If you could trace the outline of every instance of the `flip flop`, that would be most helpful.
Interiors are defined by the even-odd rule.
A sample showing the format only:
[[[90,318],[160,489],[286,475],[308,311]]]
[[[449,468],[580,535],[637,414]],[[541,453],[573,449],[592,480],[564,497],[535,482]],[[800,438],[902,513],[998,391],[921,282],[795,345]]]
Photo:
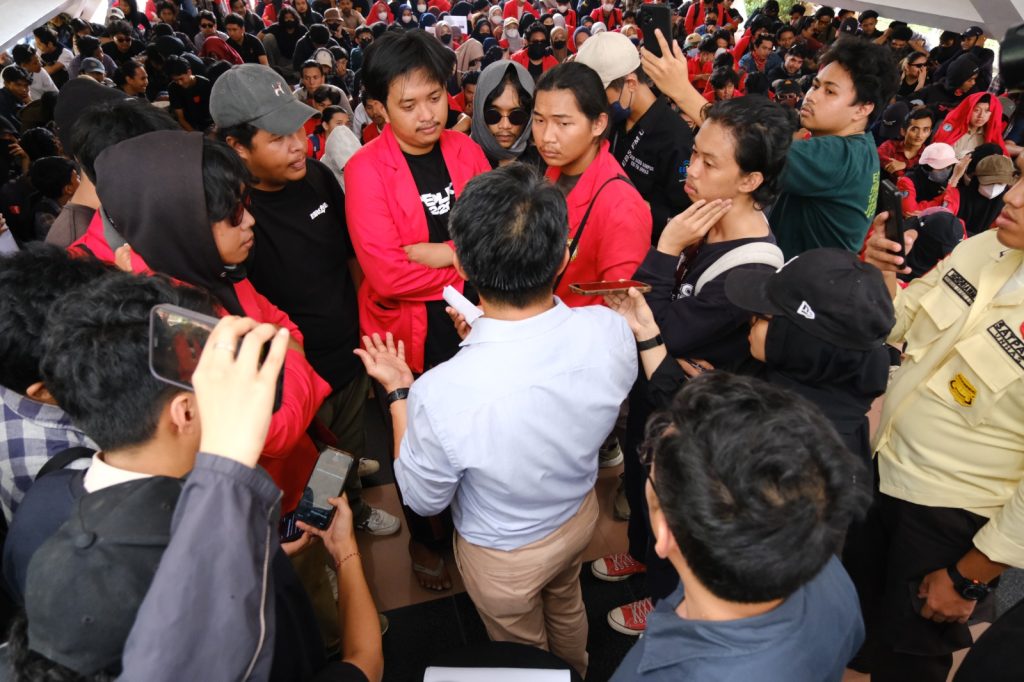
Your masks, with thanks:
[[[445,561],[443,557],[439,557],[439,563],[436,569],[432,569],[412,561],[412,566],[414,573],[418,573],[431,578],[440,578],[444,572],[446,567]],[[446,591],[452,587],[427,587],[420,584],[427,589],[431,589],[435,591]]]

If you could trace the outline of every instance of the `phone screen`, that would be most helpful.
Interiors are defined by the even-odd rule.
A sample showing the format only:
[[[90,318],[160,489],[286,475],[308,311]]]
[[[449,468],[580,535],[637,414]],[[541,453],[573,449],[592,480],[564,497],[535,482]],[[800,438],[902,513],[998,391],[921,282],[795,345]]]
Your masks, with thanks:
[[[207,339],[219,319],[172,305],[159,305],[152,308],[150,320],[150,371],[157,379],[188,390],[192,390],[192,377]]]
[[[340,450],[328,446],[322,450],[305,489],[297,511],[298,518],[303,521],[324,530],[329,526],[335,509],[328,499],[340,495],[355,461],[352,456]]]

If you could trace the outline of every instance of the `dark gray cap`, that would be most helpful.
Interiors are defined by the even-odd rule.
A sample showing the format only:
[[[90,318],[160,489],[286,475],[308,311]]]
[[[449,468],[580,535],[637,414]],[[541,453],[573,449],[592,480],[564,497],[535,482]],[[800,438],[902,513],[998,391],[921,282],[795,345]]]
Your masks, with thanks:
[[[212,89],[210,104],[211,115],[217,127],[224,128],[246,123],[277,135],[289,135],[294,133],[316,114],[316,110],[297,100],[285,79],[269,67],[256,64],[242,64],[234,66],[218,78]]]
[[[100,60],[92,57],[89,57],[82,60],[80,69],[82,73],[101,73],[106,74],[106,68]]]

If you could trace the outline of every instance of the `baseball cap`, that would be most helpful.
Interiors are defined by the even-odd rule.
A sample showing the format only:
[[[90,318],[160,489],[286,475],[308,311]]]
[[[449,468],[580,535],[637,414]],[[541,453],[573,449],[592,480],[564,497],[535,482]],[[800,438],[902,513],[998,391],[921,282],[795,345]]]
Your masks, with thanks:
[[[183,484],[182,480],[165,477],[151,477],[113,486],[82,496],[73,506],[68,521],[36,551],[29,564],[25,594],[29,649],[82,675],[88,676],[120,663],[124,645],[170,538],[171,519]]]
[[[725,293],[730,302],[742,309],[765,315],[784,316],[810,335],[840,347],[855,350],[870,350],[883,344],[895,322],[893,303],[881,272],[874,267],[859,260],[855,254],[842,249],[822,248],[808,251],[792,259],[774,273],[762,269],[738,268],[731,271],[726,278]]]
[[[1002,105],[1003,117],[1008,120],[1012,119],[1016,110],[1016,103],[1007,96],[1002,96],[998,98],[1001,105]]]
[[[701,34],[696,33],[692,33],[685,37],[684,45],[684,49],[691,49],[695,47],[700,44],[702,38]]]
[[[979,184],[1000,184],[1009,185],[1014,182],[1014,168],[1013,163],[1008,157],[1001,155],[994,155],[986,157],[979,161],[975,170],[975,175]]]
[[[597,73],[606,88],[613,81],[634,72],[640,65],[640,57],[636,47],[624,34],[612,32],[603,32],[590,37],[578,51],[575,61],[591,68]]]
[[[957,159],[955,151],[949,144],[943,143],[931,143],[922,152],[918,163],[930,166],[932,169],[944,169],[956,163]]]
[[[4,83],[25,82],[31,82],[28,73],[21,67],[13,64],[6,67],[0,72],[0,76]]]
[[[777,96],[782,96],[790,94],[794,94],[799,96],[803,96],[803,91],[798,81],[791,79],[777,79],[772,84],[772,88],[776,95]]]
[[[106,69],[102,62],[95,58],[89,57],[82,60],[80,69],[82,73],[99,73],[106,74]]]
[[[245,123],[278,135],[289,135],[294,133],[316,114],[316,110],[297,100],[283,77],[269,67],[257,64],[242,64],[234,66],[219,77],[212,89],[210,100],[210,113],[217,127],[224,128]]]
[[[888,106],[883,112],[879,125],[879,134],[882,139],[886,140],[890,140],[899,138],[901,129],[909,110],[908,104],[904,102],[896,102]]]
[[[984,35],[984,30],[980,27],[976,26],[972,26],[962,33],[961,37],[967,39],[965,38],[978,37]]]
[[[859,17],[859,21],[862,22],[871,19],[878,19],[880,15],[877,11],[869,9],[861,13]]]

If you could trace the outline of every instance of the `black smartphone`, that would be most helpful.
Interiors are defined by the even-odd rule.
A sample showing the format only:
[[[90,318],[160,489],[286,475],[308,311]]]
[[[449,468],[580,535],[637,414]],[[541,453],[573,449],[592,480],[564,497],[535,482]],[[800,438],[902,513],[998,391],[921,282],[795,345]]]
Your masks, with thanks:
[[[888,212],[888,217],[885,226],[885,233],[886,239],[893,241],[900,245],[899,249],[893,253],[902,254],[904,249],[904,239],[905,223],[902,208],[902,199],[906,194],[898,190],[893,182],[889,180],[881,180],[878,203],[878,212]]]
[[[149,370],[156,379],[189,391],[193,390],[192,377],[207,339],[220,319],[170,304],[160,304],[152,308],[150,316],[149,347]],[[279,373],[273,410],[277,411],[280,407],[282,397],[284,372]],[[269,349],[269,343],[264,345],[260,360],[261,364]]]
[[[640,7],[638,18],[638,25],[643,34],[645,49],[658,57],[662,56],[660,45],[655,34],[655,30],[660,29],[671,50],[673,38],[672,25],[672,10],[667,4],[645,4]]]
[[[323,530],[328,529],[336,509],[327,499],[340,495],[355,463],[355,458],[349,454],[327,445],[320,452],[317,463],[306,486],[296,512],[296,519]]]

